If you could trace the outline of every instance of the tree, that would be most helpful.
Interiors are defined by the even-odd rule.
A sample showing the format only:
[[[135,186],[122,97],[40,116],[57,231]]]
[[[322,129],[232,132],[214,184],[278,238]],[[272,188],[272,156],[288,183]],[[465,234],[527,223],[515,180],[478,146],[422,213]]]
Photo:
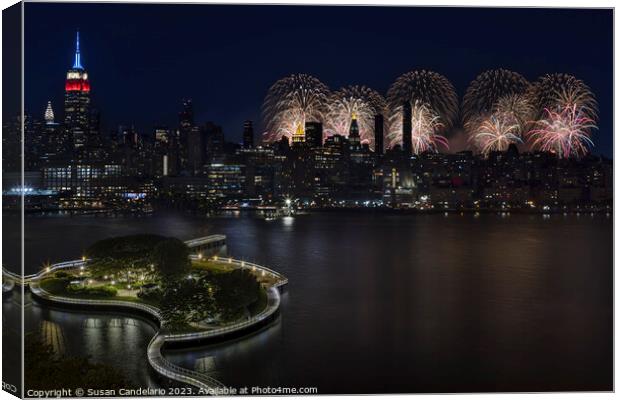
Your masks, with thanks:
[[[146,234],[139,234],[105,239],[96,242],[87,248],[85,255],[94,261],[90,266],[90,270],[96,275],[107,275],[115,273],[127,273],[129,270],[146,267],[150,260],[150,255],[157,244],[167,240],[165,236]]]
[[[125,236],[109,238],[96,242],[87,248],[85,255],[91,258],[103,259],[110,258],[114,259],[137,260],[142,259],[159,243],[169,239],[161,235],[145,234],[138,234]]]
[[[250,305],[259,299],[260,291],[260,285],[255,276],[247,270],[243,269],[236,269],[228,273],[210,275],[210,279],[214,288],[214,296],[217,309],[220,314],[221,319],[228,320],[236,318]]]
[[[213,292],[208,282],[204,279],[197,280],[191,279],[171,280],[165,287],[160,304],[160,309],[165,325],[172,328],[182,326],[194,322],[199,322],[212,317],[215,313],[215,306],[212,294]]]
[[[180,240],[173,237],[159,243],[154,247],[150,258],[152,263],[154,264],[163,280],[164,285],[173,280],[182,278],[189,273],[191,266],[191,262],[189,258],[189,248]]]

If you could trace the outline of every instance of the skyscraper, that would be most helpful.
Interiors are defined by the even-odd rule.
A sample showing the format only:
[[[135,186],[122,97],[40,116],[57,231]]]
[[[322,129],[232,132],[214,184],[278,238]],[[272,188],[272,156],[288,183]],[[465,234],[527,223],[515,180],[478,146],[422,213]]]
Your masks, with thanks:
[[[213,121],[209,121],[204,125],[204,129],[206,140],[206,145],[207,157],[209,162],[212,162],[223,159],[224,151],[225,140],[223,131],[221,126],[216,125]]]
[[[402,126],[403,132],[402,131],[403,149],[404,153],[409,156],[412,154],[412,110],[411,105],[408,100],[403,106],[403,122]]]
[[[322,123],[318,122],[306,122],[305,127],[305,139],[308,144],[310,148],[321,147],[323,144],[323,128]]]
[[[79,32],[76,37],[76,46],[74,62],[72,68],[68,70],[66,77],[64,109],[65,113],[65,127],[72,140],[75,149],[85,146],[87,140],[89,128],[90,86],[87,73],[81,63]]]
[[[189,138],[192,128],[194,125],[194,116],[192,100],[190,99],[184,99],[182,103],[183,108],[179,113],[179,157],[182,169],[183,168],[187,167],[189,158]]]
[[[244,122],[243,137],[243,147],[246,148],[253,148],[254,146],[254,136],[253,125],[251,120],[247,120]]]
[[[46,109],[44,113],[44,118],[46,122],[47,125],[52,124],[55,122],[54,119],[54,113],[52,108],[51,101],[48,101]]]
[[[384,120],[383,115],[377,114],[374,118],[374,125],[375,145],[374,150],[376,154],[383,154],[384,148]]]
[[[193,126],[189,134],[188,143],[189,148],[188,151],[188,169],[190,173],[194,175],[199,174],[205,161],[206,146],[205,139],[205,130],[197,126]]]
[[[356,114],[354,112],[352,115],[349,131],[349,135],[348,137],[351,148],[355,148],[356,149],[360,147],[360,136],[359,127]]]
[[[299,123],[294,134],[292,136],[292,141],[293,145],[298,145],[304,143],[305,143],[306,137],[305,139],[305,134],[304,125],[301,124],[303,123]]]

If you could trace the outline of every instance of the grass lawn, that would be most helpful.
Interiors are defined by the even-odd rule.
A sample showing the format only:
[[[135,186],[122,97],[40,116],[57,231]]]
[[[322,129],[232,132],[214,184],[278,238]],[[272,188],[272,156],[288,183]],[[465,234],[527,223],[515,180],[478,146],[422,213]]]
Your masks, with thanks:
[[[205,270],[214,273],[224,273],[232,271],[236,268],[234,265],[219,261],[207,260],[193,260],[192,263],[192,268],[196,270]]]
[[[156,306],[158,306],[157,302],[147,300],[135,297],[117,296],[91,295],[78,294],[67,291],[68,281],[57,278],[48,278],[41,281],[40,285],[42,289],[54,295],[72,298],[78,298],[100,300],[116,300],[140,303]]]

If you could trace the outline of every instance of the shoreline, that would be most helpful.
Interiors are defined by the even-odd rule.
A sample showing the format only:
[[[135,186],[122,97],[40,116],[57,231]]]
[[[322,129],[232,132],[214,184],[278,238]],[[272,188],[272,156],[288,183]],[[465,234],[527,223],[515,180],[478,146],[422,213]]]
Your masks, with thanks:
[[[315,207],[299,209],[299,215],[318,213],[346,213],[369,214],[413,215],[454,214],[482,214],[486,215],[508,213],[526,215],[570,215],[589,214],[604,215],[613,213],[613,206],[601,205],[584,205],[579,208],[572,206],[566,209],[560,207],[544,210],[537,208],[498,208],[492,207],[470,208],[439,208],[427,209],[380,207]],[[29,217],[45,217],[54,216],[66,218],[85,217],[130,217],[141,218],[172,213],[179,213],[188,215],[210,217],[222,217],[231,212],[252,213],[258,214],[262,211],[258,209],[240,207],[232,209],[217,209],[210,213],[196,210],[158,209],[148,213],[127,211],[89,212],[70,212],[62,210],[33,210],[25,214]],[[15,216],[19,214],[6,209],[5,214],[9,216]]]

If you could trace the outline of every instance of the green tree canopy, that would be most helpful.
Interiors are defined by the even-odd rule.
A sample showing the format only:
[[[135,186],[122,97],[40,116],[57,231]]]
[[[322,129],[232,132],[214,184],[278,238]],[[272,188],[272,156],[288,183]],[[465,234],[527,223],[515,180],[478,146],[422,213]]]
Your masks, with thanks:
[[[133,235],[109,238],[96,242],[87,249],[85,255],[90,258],[97,259],[139,260],[147,257],[157,244],[168,239],[162,235],[144,234]]]
[[[258,300],[260,293],[260,284],[252,273],[244,269],[236,269],[228,273],[211,275],[209,279],[214,289],[214,296],[217,309],[220,314],[221,319],[228,320],[238,317],[248,306]]]
[[[154,247],[150,257],[151,261],[163,279],[167,280],[180,278],[189,273],[191,266],[191,262],[189,258],[190,250],[181,240],[174,238],[169,238],[160,242]]]
[[[182,326],[192,322],[198,322],[213,316],[215,312],[215,306],[210,285],[202,279],[198,281],[191,279],[181,279],[170,281],[166,286],[160,304],[161,313],[167,327],[171,328]]]

